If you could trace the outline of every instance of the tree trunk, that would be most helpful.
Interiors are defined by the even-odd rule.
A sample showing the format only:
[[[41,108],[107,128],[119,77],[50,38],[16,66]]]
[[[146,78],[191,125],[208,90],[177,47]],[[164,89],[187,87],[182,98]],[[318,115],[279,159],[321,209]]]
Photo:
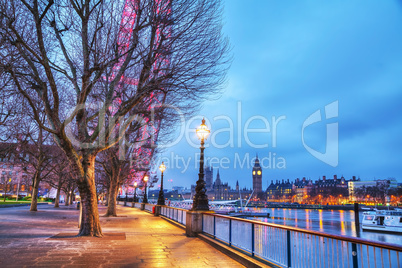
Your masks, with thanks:
[[[104,198],[105,202],[105,204],[103,205],[108,206],[109,197],[109,193],[106,193]]]
[[[39,188],[39,176],[38,172],[35,172],[33,180],[32,197],[30,209],[30,211],[37,211],[38,192]]]
[[[78,236],[94,236],[101,237],[103,236],[100,224],[99,215],[96,197],[95,174],[95,155],[85,155],[82,161],[84,173],[84,176],[78,180],[78,187],[80,194],[81,198],[82,214],[82,219],[79,233]]]
[[[60,193],[61,189],[60,185],[60,181],[57,188],[56,198],[55,199],[55,203],[54,207],[57,208],[59,207]]]
[[[106,214],[104,216],[108,217],[111,216],[117,217],[116,206],[116,199],[118,191],[118,186],[116,178],[111,178],[110,183],[109,193],[108,198],[108,206]]]
[[[66,206],[70,205],[69,204],[69,201],[70,195],[68,191],[66,191],[68,192],[64,194],[66,194],[65,205]]]
[[[73,198],[74,200],[73,196],[74,198],[74,194],[73,191],[70,195],[70,200],[69,205],[72,205],[73,203]]]

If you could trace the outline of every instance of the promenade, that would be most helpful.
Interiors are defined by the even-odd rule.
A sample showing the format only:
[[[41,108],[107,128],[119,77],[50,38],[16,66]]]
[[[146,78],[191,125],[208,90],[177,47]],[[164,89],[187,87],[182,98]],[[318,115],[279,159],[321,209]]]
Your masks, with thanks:
[[[0,208],[0,267],[140,267],[245,267],[200,239],[186,237],[185,230],[174,225],[165,220],[134,208],[118,206],[118,217],[101,217],[101,225],[105,238],[74,237],[78,232],[77,224],[79,211],[74,208],[76,206],[55,208],[51,205],[38,206],[39,212],[30,212],[27,207]],[[100,206],[100,215],[104,214],[106,210],[104,206]]]

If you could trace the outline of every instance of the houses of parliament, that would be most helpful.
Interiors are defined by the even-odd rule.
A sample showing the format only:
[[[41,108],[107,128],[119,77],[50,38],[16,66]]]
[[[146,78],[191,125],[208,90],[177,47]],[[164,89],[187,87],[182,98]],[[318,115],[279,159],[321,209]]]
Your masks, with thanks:
[[[253,188],[251,189],[244,188],[240,188],[238,180],[236,183],[236,188],[232,189],[227,182],[223,183],[220,177],[219,168],[217,171],[216,178],[214,182],[214,168],[211,166],[206,166],[204,169],[204,179],[206,183],[207,195],[210,200],[227,200],[248,199],[252,193],[253,195],[253,199],[258,197],[261,201],[264,197],[264,193],[262,189],[262,170],[257,156],[252,170]],[[190,188],[193,195],[195,192],[195,184]]]

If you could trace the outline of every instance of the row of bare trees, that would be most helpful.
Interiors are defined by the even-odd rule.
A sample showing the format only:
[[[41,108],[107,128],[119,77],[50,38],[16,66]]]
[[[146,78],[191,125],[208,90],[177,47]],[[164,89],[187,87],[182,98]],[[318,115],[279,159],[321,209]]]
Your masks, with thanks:
[[[389,180],[381,183],[377,183],[377,185],[369,186],[363,186],[355,189],[354,194],[355,198],[359,201],[373,202],[377,204],[386,204],[387,198],[387,197],[390,198],[391,196],[395,196],[400,200],[401,200],[402,190],[399,188],[391,188],[390,185],[390,178]]]
[[[114,193],[127,164],[127,154],[119,152],[136,145],[128,141],[142,142],[138,130],[149,122],[142,119],[150,114],[150,100],[154,95],[163,96],[163,102],[157,113],[163,121],[160,135],[169,131],[163,127],[176,123],[179,118],[176,111],[187,116],[196,111],[204,99],[217,93],[221,89],[228,66],[228,41],[222,34],[222,8],[220,0],[137,0],[127,1],[101,0],[62,0],[54,1],[0,0],[0,83],[1,95],[8,96],[1,105],[8,111],[0,113],[2,126],[13,126],[15,122],[9,118],[17,110],[28,126],[35,126],[39,128],[34,137],[30,137],[30,144],[36,144],[36,152],[33,179],[34,188],[45,178],[52,160],[47,158],[46,148],[40,144],[55,144],[60,148],[68,162],[68,173],[72,176],[80,194],[83,214],[79,235],[102,237],[97,202],[97,191],[95,181],[95,162],[99,161],[112,183],[109,197],[113,198]],[[53,165],[50,172],[62,176],[64,168]],[[129,19],[122,19],[123,10],[130,13]],[[116,210],[111,209],[107,214],[114,215]],[[47,134],[51,135],[52,141],[46,141]],[[16,105],[17,109],[7,109]]]

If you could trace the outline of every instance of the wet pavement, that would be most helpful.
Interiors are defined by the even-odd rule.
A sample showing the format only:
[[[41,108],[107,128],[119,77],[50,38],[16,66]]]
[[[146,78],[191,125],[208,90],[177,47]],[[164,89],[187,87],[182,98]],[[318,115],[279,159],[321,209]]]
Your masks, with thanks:
[[[39,211],[35,212],[30,212],[27,207],[0,208],[0,267],[132,267],[245,267],[198,238],[190,238],[185,236],[185,230],[178,227],[161,218],[135,208],[118,206],[118,217],[101,217],[101,225],[105,238],[99,238],[74,237],[78,232],[78,211],[75,206],[55,208],[51,205],[38,207]],[[105,206],[100,206],[100,215],[104,214],[106,210]]]

